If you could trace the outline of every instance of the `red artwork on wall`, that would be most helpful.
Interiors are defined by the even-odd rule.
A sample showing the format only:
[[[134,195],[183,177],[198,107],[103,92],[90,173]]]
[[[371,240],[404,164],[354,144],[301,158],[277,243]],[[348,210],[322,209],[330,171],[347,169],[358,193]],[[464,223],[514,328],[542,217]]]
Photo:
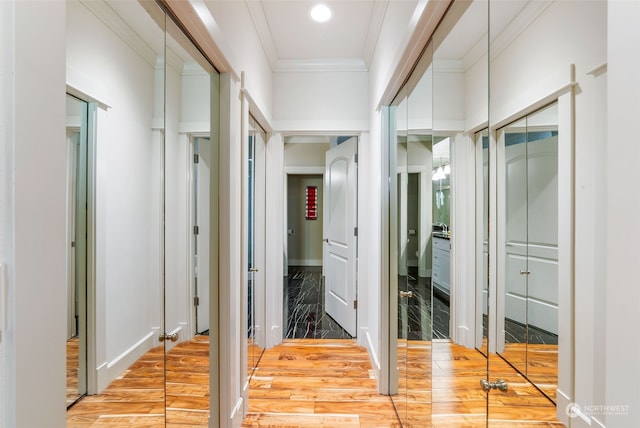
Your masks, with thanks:
[[[318,195],[317,186],[306,186],[306,203],[305,216],[306,220],[316,220],[318,215]]]

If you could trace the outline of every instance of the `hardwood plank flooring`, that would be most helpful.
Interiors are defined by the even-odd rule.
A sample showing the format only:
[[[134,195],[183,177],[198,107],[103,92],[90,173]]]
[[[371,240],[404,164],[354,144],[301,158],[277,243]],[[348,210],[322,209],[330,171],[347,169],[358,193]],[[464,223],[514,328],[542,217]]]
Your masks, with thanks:
[[[67,411],[67,428],[124,427],[140,428],[145,427],[208,427],[209,409],[209,336],[197,336],[191,340],[180,343],[168,352],[165,360],[163,346],[154,348],[140,358],[100,394],[86,397]]]
[[[309,339],[291,339],[274,348],[265,350],[250,382],[249,413],[243,423],[243,428],[264,427],[400,427],[390,397],[378,394],[367,351],[351,339],[333,340]]]
[[[298,427],[400,427],[391,397],[378,394],[367,351],[352,340],[293,339],[263,352],[250,383],[249,411],[242,428],[265,427],[289,428]],[[208,356],[209,337],[199,336],[174,348],[167,354],[166,373],[166,396],[163,353],[161,347],[152,349],[129,368],[100,395],[86,397],[68,411],[68,427],[206,427],[209,415]],[[407,350],[405,385],[417,391],[407,396],[411,417],[405,427],[485,427],[487,407],[486,394],[479,388],[479,379],[486,376],[486,360],[479,352],[454,345],[447,341],[412,343]],[[492,376],[506,378],[510,388],[507,394],[495,392],[490,393],[489,412],[490,427],[562,427],[555,417],[555,406],[498,356],[491,359]]]
[[[79,341],[77,337],[74,337],[67,340],[66,345],[66,376],[67,380],[66,385],[66,402],[68,406],[79,398],[78,385],[79,355]]]

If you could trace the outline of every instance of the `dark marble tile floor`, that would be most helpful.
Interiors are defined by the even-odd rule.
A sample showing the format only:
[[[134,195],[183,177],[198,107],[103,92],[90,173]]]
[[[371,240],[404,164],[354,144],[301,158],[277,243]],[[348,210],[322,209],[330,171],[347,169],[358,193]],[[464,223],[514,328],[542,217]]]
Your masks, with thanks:
[[[325,312],[324,299],[324,284],[322,280],[322,267],[303,267],[289,266],[289,275],[285,279],[284,290],[285,288],[286,322],[287,326],[286,338],[344,339],[352,338],[344,329]]]
[[[399,299],[398,304],[399,321],[398,326],[399,330],[398,337],[405,337],[410,340],[420,340],[443,339],[449,338],[449,303],[447,297],[436,290],[432,294],[431,277],[418,277],[417,268],[409,268],[408,276],[399,276],[398,281],[399,290],[412,291],[413,297],[404,299]]]

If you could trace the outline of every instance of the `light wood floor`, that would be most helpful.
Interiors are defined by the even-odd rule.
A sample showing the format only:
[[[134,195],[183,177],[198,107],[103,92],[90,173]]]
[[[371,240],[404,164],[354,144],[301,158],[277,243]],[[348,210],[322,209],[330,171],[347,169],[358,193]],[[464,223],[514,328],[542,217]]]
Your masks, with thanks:
[[[263,353],[251,382],[249,412],[242,428],[265,427],[289,428],[298,427],[400,427],[391,398],[377,393],[376,384],[367,353],[352,340],[327,340],[300,339],[287,341]],[[194,340],[180,344],[168,353],[165,373],[161,346],[152,350],[137,361],[101,394],[87,397],[68,411],[68,427],[157,427],[165,425],[171,427],[207,427],[209,395],[208,336],[198,336]],[[456,346],[448,342],[420,343],[411,343],[407,350],[408,359],[405,368],[405,386],[419,392],[407,396],[409,421],[404,427],[486,427],[487,400],[478,380],[486,376],[486,360],[479,352]],[[555,407],[499,357],[491,357],[491,376],[504,378],[510,384],[508,393],[491,392],[489,402],[489,427],[562,427],[555,417]],[[432,381],[427,375],[431,369],[433,373]],[[164,391],[165,375],[167,386],[166,397]]]
[[[79,398],[78,387],[78,378],[79,362],[78,358],[79,341],[77,337],[67,339],[66,350],[66,361],[67,373],[66,377],[67,379],[66,400],[67,406],[68,406]]]

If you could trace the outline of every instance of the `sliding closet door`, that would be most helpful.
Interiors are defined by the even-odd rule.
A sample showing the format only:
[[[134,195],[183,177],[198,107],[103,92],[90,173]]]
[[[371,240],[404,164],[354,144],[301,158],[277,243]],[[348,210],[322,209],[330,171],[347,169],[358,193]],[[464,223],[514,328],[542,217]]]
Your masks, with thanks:
[[[394,121],[391,127],[393,131],[390,150],[390,228],[389,232],[390,252],[390,309],[392,345],[390,364],[390,390],[392,394],[392,400],[398,416],[401,421],[407,421],[407,401],[408,397],[407,382],[407,339],[409,331],[408,306],[409,293],[407,255],[408,234],[407,225],[407,192],[408,188],[407,163],[407,146],[408,104],[405,97],[398,106],[391,107],[393,113],[391,117]]]
[[[209,418],[209,331],[196,328],[196,307],[214,314],[208,298],[199,299],[194,283],[207,292],[214,287],[216,259],[210,261],[208,275],[200,274],[193,249],[197,237],[215,249],[215,242],[209,235],[216,223],[216,210],[212,207],[196,219],[193,202],[195,159],[191,143],[199,138],[201,163],[210,169],[209,182],[216,176],[217,148],[211,123],[216,114],[212,92],[217,94],[217,73],[156,1],[73,1],[66,6],[68,93],[90,102],[97,126],[89,130],[96,146],[69,147],[69,159],[90,165],[84,171],[70,166],[71,190],[78,191],[87,183],[86,201],[68,205],[70,212],[80,219],[84,207],[88,207],[86,232],[80,229],[70,238],[71,252],[86,254],[86,274],[72,276],[78,286],[86,279],[87,310],[86,359],[79,359],[77,372],[82,372],[84,360],[89,369],[86,378],[78,377],[76,394],[100,394],[100,399],[86,398],[69,409],[70,425],[93,418],[124,426],[141,425],[162,427],[165,423],[207,426]],[[82,313],[73,307],[83,291],[69,286],[69,337],[83,336]],[[213,186],[200,182],[209,194],[216,194]],[[199,198],[200,205],[210,203],[214,198]],[[71,113],[70,126],[81,113]]]
[[[504,203],[501,210],[504,214],[504,224],[499,225],[504,232],[504,242],[499,242],[500,259],[504,261],[498,280],[501,287],[500,301],[504,304],[504,311],[498,322],[498,326],[503,335],[499,336],[498,351],[501,356],[554,401],[557,387],[558,301],[558,128],[557,102],[498,130],[498,145],[504,153],[504,180],[498,187],[504,196]]]
[[[193,204],[193,171],[207,167],[209,183],[198,182],[199,186],[210,191],[210,178],[217,172],[212,156],[211,137],[212,74],[216,72],[194,45],[180,30],[174,22],[167,17],[164,48],[164,120],[165,124],[162,155],[163,223],[163,323],[165,370],[164,376],[166,424],[182,424],[194,426],[208,426],[210,414],[210,395],[209,330],[198,326],[198,314],[215,312],[209,306],[211,280],[215,273],[211,271],[209,261],[200,258],[211,253],[202,247],[196,255],[193,250],[195,244],[210,243],[211,199],[199,196],[197,209]],[[198,139],[198,155],[193,154],[192,141]],[[197,280],[198,295],[193,285]],[[200,319],[201,324],[209,321]]]

